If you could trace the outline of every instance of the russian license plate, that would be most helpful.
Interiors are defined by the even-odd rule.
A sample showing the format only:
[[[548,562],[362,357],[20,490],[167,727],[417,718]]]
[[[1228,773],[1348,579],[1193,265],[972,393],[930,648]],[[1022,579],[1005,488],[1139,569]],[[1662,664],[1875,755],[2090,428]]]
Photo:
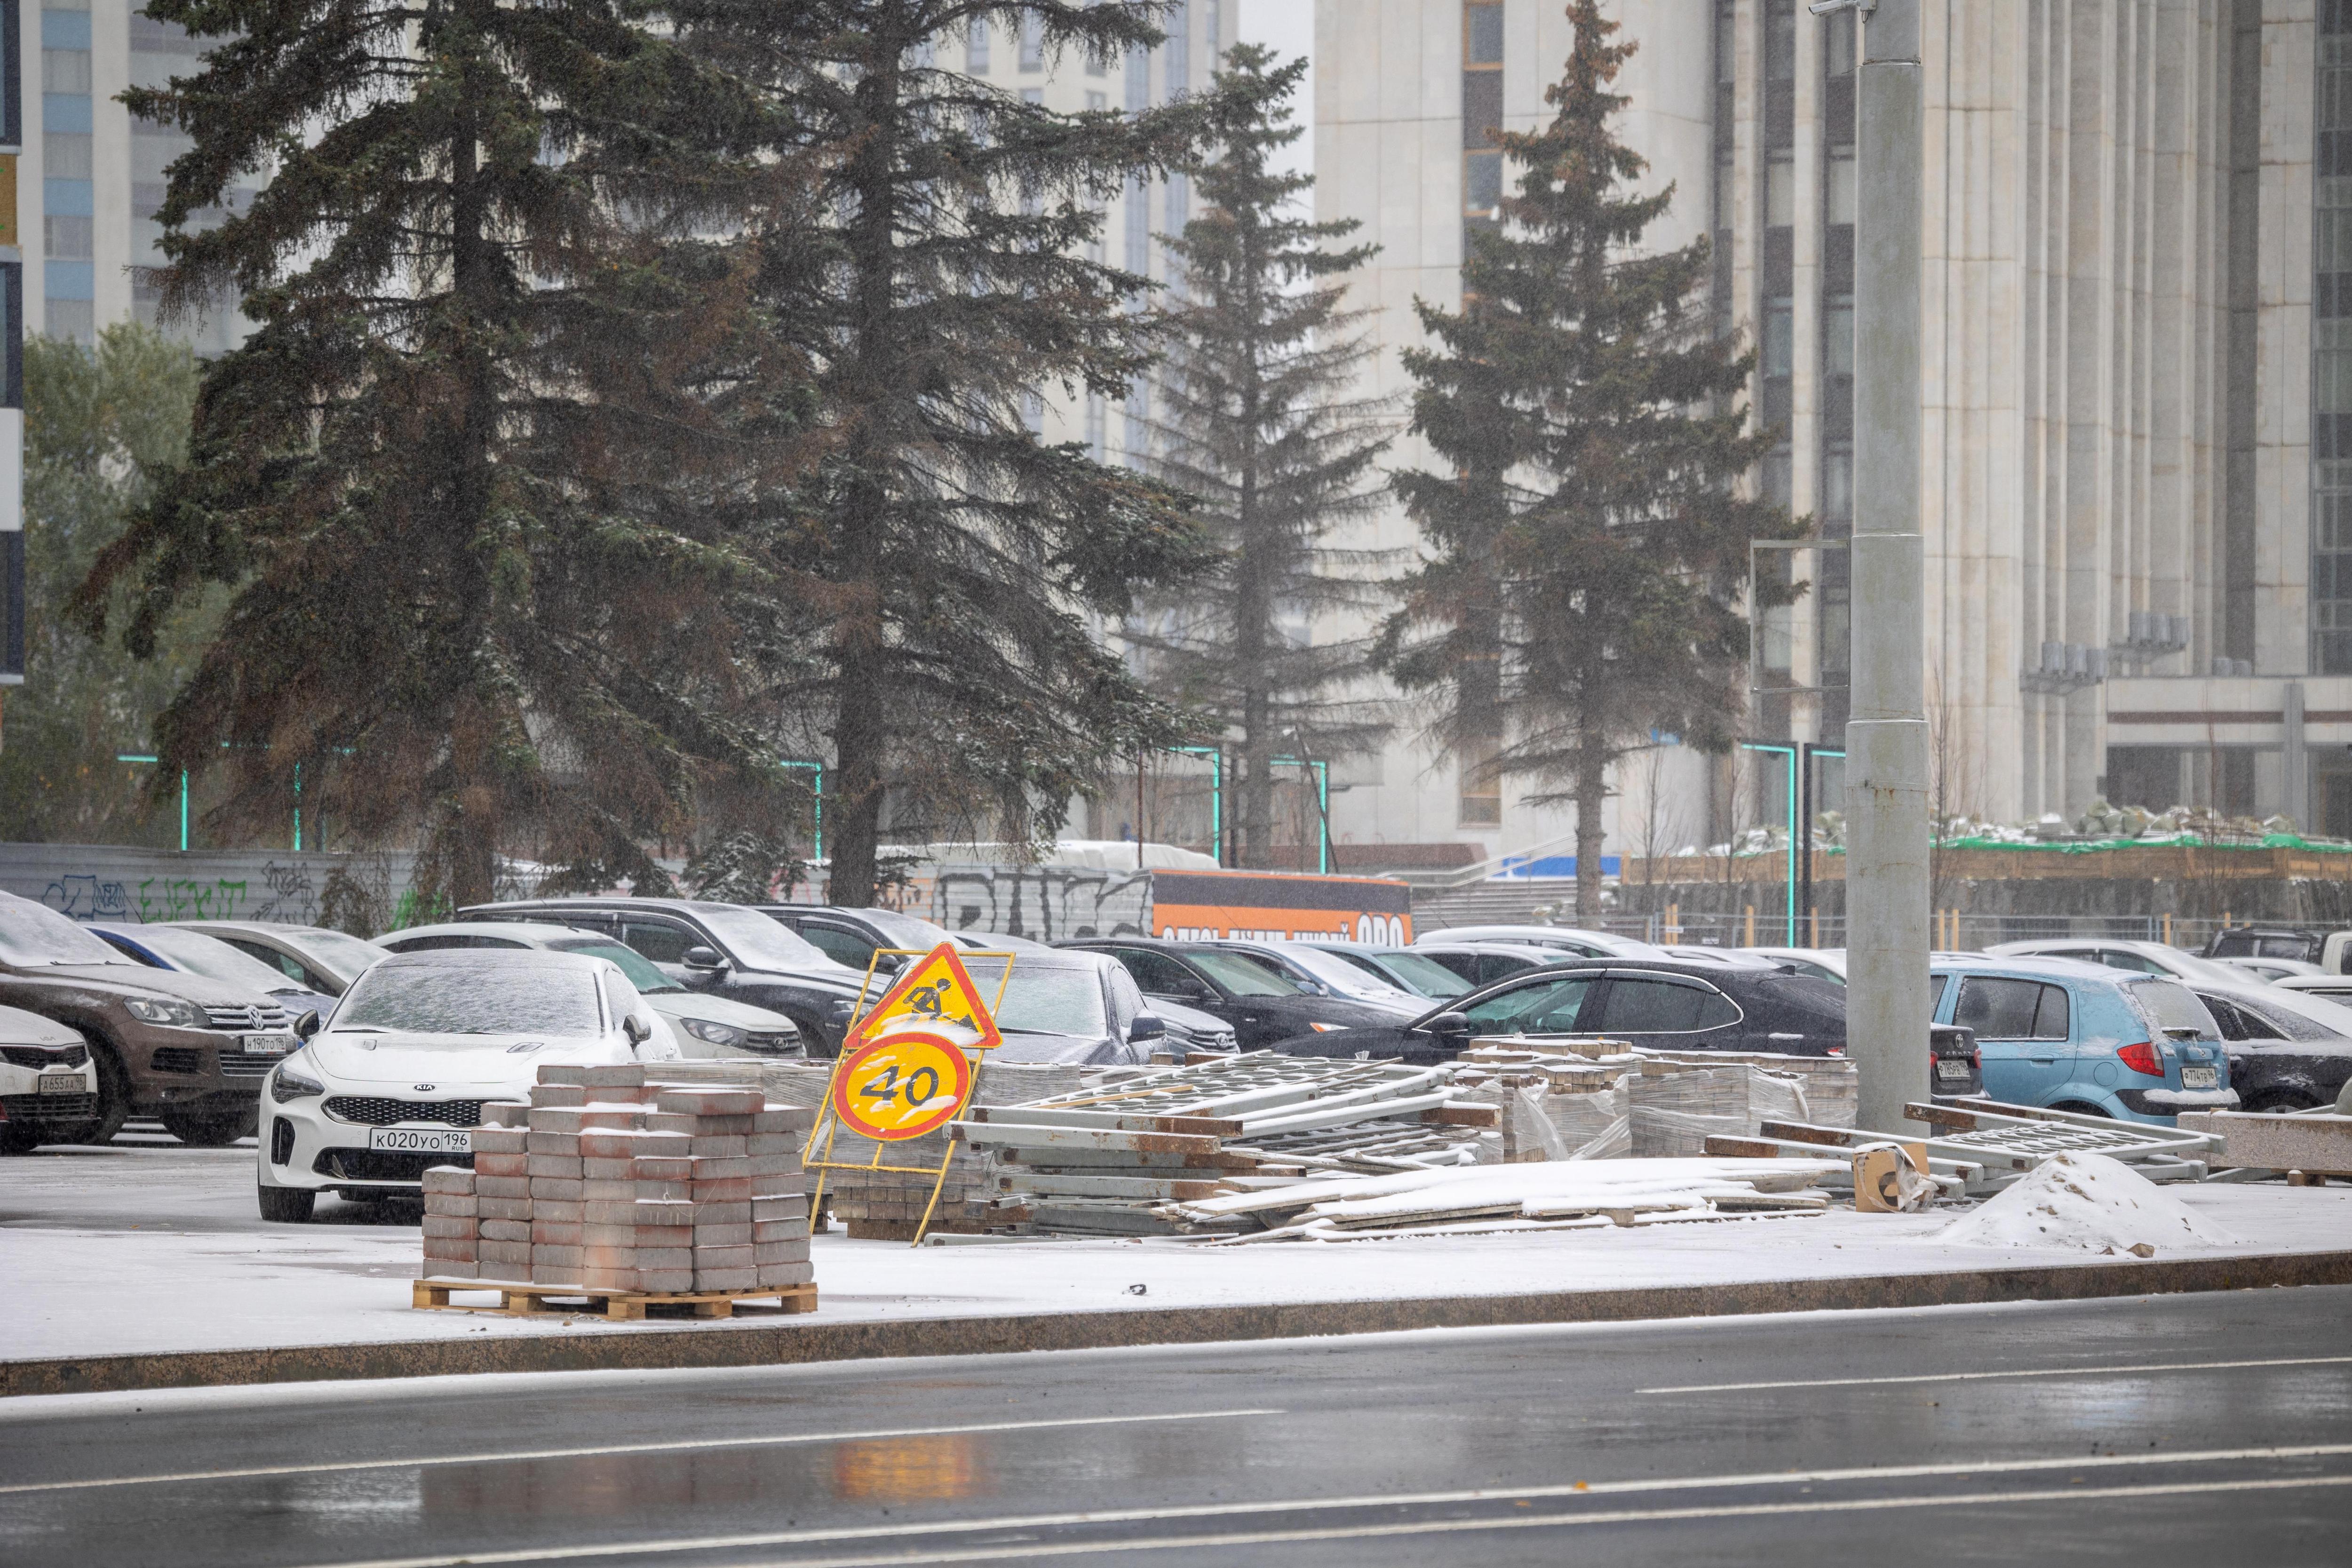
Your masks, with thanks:
[[[80,1094],[88,1091],[88,1086],[80,1076],[76,1074],[44,1075],[37,1079],[37,1092],[44,1095],[59,1095]]]
[[[1940,1058],[1936,1060],[1936,1073],[1938,1080],[1947,1082],[1966,1081],[1969,1076],[1971,1069],[1969,1062],[1964,1058]]]
[[[2184,1066],[2181,1071],[2182,1087],[2186,1089],[2212,1089],[2218,1087],[2217,1069],[2210,1066],[2201,1067]]]
[[[395,1127],[377,1127],[369,1130],[367,1146],[372,1151],[425,1153],[471,1153],[471,1129]]]
[[[290,1053],[299,1042],[291,1034],[255,1034],[242,1037],[242,1048],[246,1053],[282,1055]]]

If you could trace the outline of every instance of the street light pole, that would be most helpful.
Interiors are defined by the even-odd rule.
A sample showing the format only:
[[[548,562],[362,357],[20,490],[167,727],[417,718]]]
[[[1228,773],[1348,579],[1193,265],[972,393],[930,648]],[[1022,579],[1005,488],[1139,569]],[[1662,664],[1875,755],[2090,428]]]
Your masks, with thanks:
[[[1902,1131],[1904,1104],[1928,1096],[1927,728],[1924,708],[1924,553],[1919,518],[1921,468],[1921,303],[1924,125],[1919,0],[1829,0],[1811,7],[1819,15],[1857,9],[1864,18],[1858,98],[1854,529],[1851,546],[1853,635],[1852,718],[1847,727],[1847,1053],[1860,1069],[1857,1126]]]

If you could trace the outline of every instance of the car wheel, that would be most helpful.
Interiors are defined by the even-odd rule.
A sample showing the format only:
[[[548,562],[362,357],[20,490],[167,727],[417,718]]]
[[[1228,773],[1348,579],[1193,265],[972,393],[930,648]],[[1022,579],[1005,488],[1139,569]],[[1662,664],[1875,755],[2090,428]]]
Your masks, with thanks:
[[[90,1038],[90,1047],[98,1069],[99,1114],[94,1121],[83,1124],[58,1141],[97,1145],[110,1143],[131,1115],[132,1096],[128,1074],[111,1047]]]
[[[2250,1112],[2264,1114],[2286,1114],[2317,1108],[2324,1102],[2318,1099],[2291,1090],[2282,1090],[2267,1094],[2245,1105],[2243,1109]]]
[[[225,1111],[198,1111],[165,1108],[158,1117],[168,1132],[186,1145],[206,1148],[226,1147],[257,1131],[258,1117],[257,1103]]]
[[[257,1194],[259,1215],[265,1222],[285,1224],[306,1224],[311,1217],[316,1197],[316,1193],[302,1189],[257,1186]]]
[[[2084,1102],[2065,1102],[2052,1107],[2054,1110],[2105,1119],[2112,1119],[2111,1113],[2100,1106]]]
[[[30,1153],[44,1140],[30,1123],[9,1121],[0,1123],[0,1156],[11,1156]]]

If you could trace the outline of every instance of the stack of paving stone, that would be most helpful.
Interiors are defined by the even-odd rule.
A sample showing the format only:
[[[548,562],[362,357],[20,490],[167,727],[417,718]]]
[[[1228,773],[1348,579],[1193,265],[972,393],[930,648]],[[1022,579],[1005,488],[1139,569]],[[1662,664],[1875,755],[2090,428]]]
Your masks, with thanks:
[[[667,1083],[633,1066],[541,1068],[529,1104],[488,1104],[476,1135],[474,1169],[438,1168],[426,1173],[425,1260],[426,1274],[654,1295],[763,1290],[805,1284],[813,1279],[801,1148],[813,1117],[807,1109],[771,1103],[757,1088]]]
[[[1026,1216],[1019,1200],[1003,1197],[996,1189],[995,1174],[980,1153],[950,1140],[946,1130],[915,1140],[878,1145],[841,1127],[832,1134],[829,1158],[836,1167],[824,1173],[826,1207],[845,1223],[852,1239],[911,1240],[929,1208],[931,1233],[976,1234],[1008,1226]],[[971,1103],[974,1107],[1001,1106],[1082,1091],[1087,1074],[1076,1065],[1017,1063],[982,1058]],[[871,1163],[912,1168],[906,1171],[841,1169]],[[944,1156],[950,1162],[943,1182],[933,1175]],[[825,1149],[811,1148],[810,1159],[826,1158]],[[939,1190],[936,1208],[931,1207],[935,1182]]]

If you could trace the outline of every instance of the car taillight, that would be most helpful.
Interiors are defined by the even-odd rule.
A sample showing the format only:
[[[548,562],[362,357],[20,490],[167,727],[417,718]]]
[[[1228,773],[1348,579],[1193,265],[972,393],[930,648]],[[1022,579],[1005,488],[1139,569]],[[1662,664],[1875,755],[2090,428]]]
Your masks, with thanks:
[[[1971,1067],[1978,1070],[1981,1071],[1981,1048],[1972,1049],[1970,1060]]]
[[[2152,1042],[2142,1041],[2125,1045],[2117,1049],[2116,1054],[2126,1066],[2137,1073],[2161,1078],[2165,1075],[2165,1068]]]

